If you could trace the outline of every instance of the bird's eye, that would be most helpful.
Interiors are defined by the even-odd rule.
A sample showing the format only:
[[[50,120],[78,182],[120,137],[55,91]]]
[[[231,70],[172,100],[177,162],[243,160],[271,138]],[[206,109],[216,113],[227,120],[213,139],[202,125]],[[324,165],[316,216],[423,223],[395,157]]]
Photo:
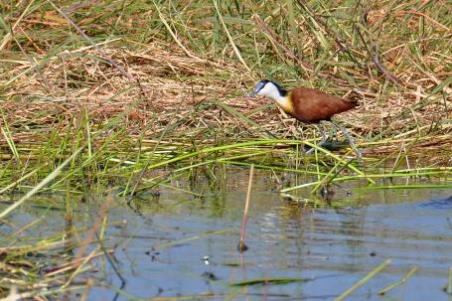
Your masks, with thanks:
[[[254,90],[256,93],[258,92],[264,87],[265,83],[261,81],[257,83]]]

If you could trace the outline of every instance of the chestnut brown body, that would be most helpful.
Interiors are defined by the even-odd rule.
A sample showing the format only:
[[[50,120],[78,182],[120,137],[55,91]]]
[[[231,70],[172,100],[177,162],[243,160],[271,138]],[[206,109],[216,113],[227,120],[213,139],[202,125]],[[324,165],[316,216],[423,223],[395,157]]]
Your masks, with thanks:
[[[288,113],[300,121],[309,123],[318,122],[322,120],[329,120],[334,115],[351,109],[358,105],[356,101],[348,101],[339,97],[327,94],[318,90],[302,87],[293,89],[288,94],[289,101],[292,107],[287,113]]]
[[[318,90],[302,87],[296,88],[289,92],[276,83],[265,79],[258,82],[255,86],[250,96],[261,95],[273,99],[282,110],[299,120],[306,123],[310,123],[319,122],[323,120],[330,120],[333,115],[352,109],[357,105],[357,101],[348,101],[339,97],[327,94]],[[332,122],[336,127],[340,128],[344,135],[355,152],[359,159],[361,155],[359,150],[355,145],[351,136],[346,129]],[[324,141],[319,144],[323,145]]]

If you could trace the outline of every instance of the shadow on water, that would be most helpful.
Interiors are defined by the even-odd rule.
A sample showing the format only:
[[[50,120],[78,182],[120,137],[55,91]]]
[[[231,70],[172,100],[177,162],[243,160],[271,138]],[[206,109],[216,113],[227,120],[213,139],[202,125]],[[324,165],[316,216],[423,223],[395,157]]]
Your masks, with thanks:
[[[380,300],[379,290],[397,281],[414,266],[418,268],[417,272],[405,283],[388,292],[384,298],[391,300],[447,300],[444,290],[452,260],[452,197],[450,189],[430,189],[362,190],[359,183],[335,186],[334,193],[325,193],[328,205],[318,205],[322,200],[302,191],[297,194],[298,203],[279,196],[278,187],[282,177],[269,172],[257,172],[253,182],[252,198],[246,240],[249,250],[242,254],[236,250],[248,180],[248,170],[233,168],[220,168],[220,170],[204,170],[191,174],[187,181],[175,181],[154,191],[142,191],[132,199],[115,198],[108,212],[108,228],[94,240],[102,240],[107,256],[101,256],[94,261],[94,269],[79,275],[75,281],[85,283],[88,278],[94,280],[89,292],[89,300],[129,300],[159,298],[163,300],[201,299],[212,300],[318,300],[333,299],[351,286],[384,260],[391,259],[391,264],[362,287],[356,290],[347,300]],[[92,197],[85,203],[77,203],[73,219],[69,221],[61,208],[65,201],[62,197],[41,195],[14,214],[11,220],[17,228],[39,218],[38,225],[23,231],[18,241],[48,236],[66,229],[68,243],[80,241],[84,233],[73,229],[88,229],[93,224],[104,197]],[[65,299],[79,299],[81,293],[70,293]],[[4,233],[12,233],[5,223],[0,229]],[[303,200],[315,198],[316,208]],[[75,256],[73,251],[66,256]]]

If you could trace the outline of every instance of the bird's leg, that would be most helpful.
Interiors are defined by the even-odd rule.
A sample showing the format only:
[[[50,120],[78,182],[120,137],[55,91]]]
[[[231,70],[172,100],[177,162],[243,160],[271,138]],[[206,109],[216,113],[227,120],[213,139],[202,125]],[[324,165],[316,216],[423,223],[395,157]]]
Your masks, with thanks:
[[[346,128],[342,126],[335,122],[336,121],[331,120],[331,123],[336,127],[341,130],[344,135],[346,138],[348,143],[355,153],[358,159],[362,159],[362,155],[360,151],[356,146],[353,138],[350,134],[346,129]]]
[[[322,136],[322,139],[320,143],[318,144],[323,145],[328,139],[328,137],[325,132],[325,127],[323,122],[320,122],[319,125],[319,130]]]
[[[317,126],[318,125],[314,125],[316,130],[317,130],[321,133],[322,139],[317,145],[321,147],[323,147],[327,141],[328,140],[328,136],[325,133],[325,129],[322,123],[321,123]],[[312,148],[305,152],[305,154],[311,154],[314,150],[314,148]]]
[[[338,142],[337,131],[337,127],[333,126],[332,129],[332,135],[334,141],[335,139],[337,143]]]

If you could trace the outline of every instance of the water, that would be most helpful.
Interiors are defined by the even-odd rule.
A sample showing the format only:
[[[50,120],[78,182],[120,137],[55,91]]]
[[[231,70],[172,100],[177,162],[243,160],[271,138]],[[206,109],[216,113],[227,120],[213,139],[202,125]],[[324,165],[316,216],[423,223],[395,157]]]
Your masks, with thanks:
[[[284,200],[277,194],[271,173],[258,172],[253,183],[252,198],[246,238],[249,250],[241,255],[237,250],[239,232],[248,180],[247,170],[233,169],[227,171],[225,176],[214,181],[198,180],[194,183],[171,183],[175,186],[203,195],[202,197],[168,187],[161,187],[158,196],[150,193],[133,200],[128,206],[123,199],[114,199],[109,210],[109,226],[105,234],[105,246],[114,250],[115,265],[123,280],[114,272],[109,262],[103,256],[95,261],[96,270],[83,274],[76,279],[81,282],[91,277],[95,282],[89,293],[89,300],[127,300],[135,298],[146,299],[183,296],[201,300],[332,300],[388,258],[391,264],[345,300],[452,300],[443,290],[447,283],[448,271],[452,264],[452,190],[432,189],[356,191],[350,186],[339,187],[332,202],[345,198],[355,200],[352,206],[316,208]],[[43,237],[62,230],[67,224],[62,211],[37,206],[27,206],[13,215],[13,221],[18,225],[40,218],[39,227],[31,227],[22,236]],[[75,227],[90,225],[95,219],[101,203],[105,201],[102,196],[77,207],[73,222]],[[414,265],[419,270],[405,283],[390,291],[383,298],[377,294],[379,290],[400,279]],[[297,281],[281,284],[233,286],[243,281],[290,278]],[[55,197],[51,203],[58,207],[62,201]],[[67,297],[76,300],[81,297],[74,292]]]

